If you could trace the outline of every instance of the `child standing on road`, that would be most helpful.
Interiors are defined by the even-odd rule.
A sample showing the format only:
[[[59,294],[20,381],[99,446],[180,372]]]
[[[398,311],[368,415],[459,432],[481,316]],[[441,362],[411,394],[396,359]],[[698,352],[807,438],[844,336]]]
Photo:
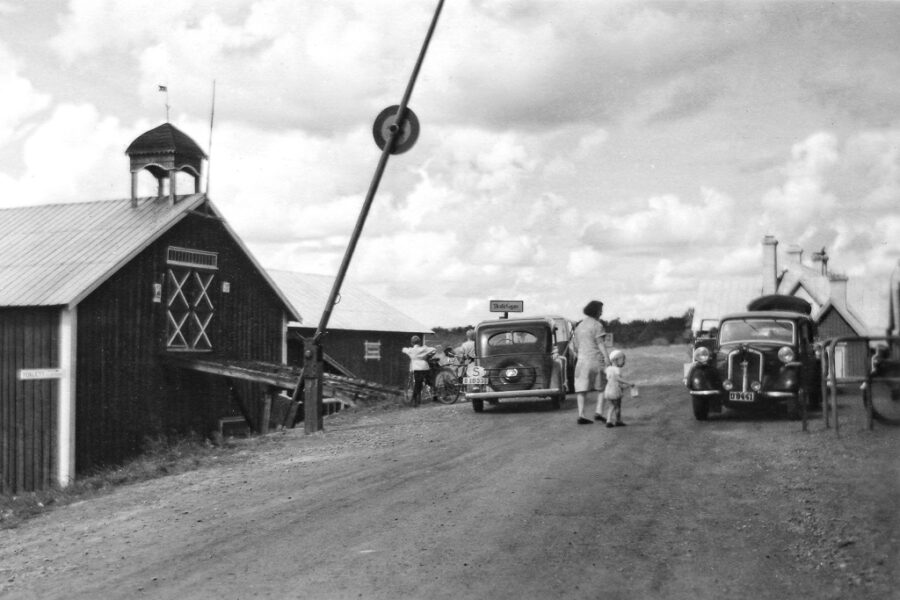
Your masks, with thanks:
[[[625,389],[634,387],[634,383],[624,380],[621,376],[622,367],[624,367],[626,358],[623,352],[619,350],[614,350],[609,355],[611,364],[605,368],[607,383],[604,391],[604,395],[609,404],[606,427],[624,426],[626,425],[621,419],[621,404],[623,395]]]

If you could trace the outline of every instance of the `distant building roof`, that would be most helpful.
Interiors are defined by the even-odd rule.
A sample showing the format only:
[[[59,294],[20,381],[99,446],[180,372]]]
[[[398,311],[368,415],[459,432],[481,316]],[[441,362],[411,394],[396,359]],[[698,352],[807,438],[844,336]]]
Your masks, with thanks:
[[[77,304],[122,267],[193,211],[205,204],[214,215],[221,217],[203,193],[179,197],[173,205],[165,198],[139,198],[134,208],[130,200],[118,200],[45,205],[0,210],[0,306],[52,306]],[[257,262],[223,219],[222,224],[252,262]],[[297,311],[273,284],[273,288],[295,317],[299,318]],[[257,265],[262,277],[269,276]]]
[[[755,278],[745,279],[728,278],[724,279],[704,280],[699,285],[693,317],[692,330],[699,331],[701,319],[719,319],[725,314],[747,310],[747,304],[761,294],[761,286]]]
[[[328,323],[328,329],[371,331],[385,331],[411,333],[429,333],[430,329],[387,303],[355,285],[344,281],[341,288],[339,301],[334,307]],[[268,270],[271,276],[303,316],[302,326],[312,328],[317,327],[334,283],[334,276],[300,273],[282,270]]]

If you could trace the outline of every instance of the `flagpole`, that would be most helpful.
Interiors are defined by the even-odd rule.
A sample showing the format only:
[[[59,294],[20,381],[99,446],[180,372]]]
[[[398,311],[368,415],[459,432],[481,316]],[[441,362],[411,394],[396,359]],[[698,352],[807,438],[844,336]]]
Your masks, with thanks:
[[[158,84],[158,92],[165,92],[166,98],[165,102],[166,118],[166,122],[169,123],[169,100],[168,89],[167,85]]]
[[[209,196],[211,161],[211,157],[212,139],[215,107],[216,85],[216,81],[214,78],[212,86],[212,100],[211,104],[210,127],[207,158],[207,164],[206,195]]]

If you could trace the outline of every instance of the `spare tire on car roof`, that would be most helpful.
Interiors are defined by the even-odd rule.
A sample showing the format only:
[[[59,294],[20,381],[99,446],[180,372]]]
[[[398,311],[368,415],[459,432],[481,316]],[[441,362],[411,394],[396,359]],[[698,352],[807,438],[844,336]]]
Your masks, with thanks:
[[[747,305],[747,311],[787,311],[800,313],[810,315],[812,310],[811,304],[802,298],[794,296],[779,294],[771,294],[756,298]]]

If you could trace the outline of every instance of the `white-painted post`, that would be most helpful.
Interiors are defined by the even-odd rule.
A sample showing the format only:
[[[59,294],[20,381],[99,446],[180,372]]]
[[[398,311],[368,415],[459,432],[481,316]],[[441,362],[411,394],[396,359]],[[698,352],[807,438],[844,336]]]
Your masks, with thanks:
[[[289,318],[286,312],[282,312],[282,323],[281,330],[282,328],[281,349],[281,360],[282,364],[288,364],[288,348]]]
[[[58,388],[58,399],[57,446],[58,450],[57,463],[57,482],[60,487],[66,487],[75,480],[75,403],[77,308],[62,308],[60,319],[59,352],[59,363],[62,373]]]

